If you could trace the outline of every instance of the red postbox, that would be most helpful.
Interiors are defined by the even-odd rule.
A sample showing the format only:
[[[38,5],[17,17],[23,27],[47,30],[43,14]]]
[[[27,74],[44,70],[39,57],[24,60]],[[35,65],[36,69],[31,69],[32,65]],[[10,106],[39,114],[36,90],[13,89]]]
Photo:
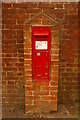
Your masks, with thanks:
[[[49,27],[32,27],[32,71],[33,81],[49,81],[50,79],[50,56],[51,40],[51,28]]]

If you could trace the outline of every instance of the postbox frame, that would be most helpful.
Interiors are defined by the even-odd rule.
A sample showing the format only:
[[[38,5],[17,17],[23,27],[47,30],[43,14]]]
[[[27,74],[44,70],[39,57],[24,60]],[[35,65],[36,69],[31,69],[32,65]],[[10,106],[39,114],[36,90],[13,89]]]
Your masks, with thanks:
[[[51,64],[51,26],[32,26],[32,78],[33,81],[45,81],[49,82],[50,81],[51,67],[50,62]],[[38,78],[40,79],[36,78],[35,80],[34,73],[34,67],[33,69],[34,64],[34,60],[33,55],[34,57],[33,53],[34,55],[34,50],[33,52],[35,45],[34,47],[33,40],[35,37],[36,36],[45,36],[49,38],[46,38],[50,40],[47,40],[49,45],[48,44],[49,49],[48,47],[49,55],[49,69],[48,67],[49,71],[48,69],[49,75],[47,79],[41,78],[43,79]],[[46,29],[47,30],[46,33],[44,31],[43,34],[39,34],[39,30],[38,32],[34,34],[33,32],[34,30],[33,29],[37,29],[35,28],[40,29]],[[35,39],[34,43],[36,41]],[[43,50],[38,50],[41,51]],[[44,51],[46,51],[45,49]]]

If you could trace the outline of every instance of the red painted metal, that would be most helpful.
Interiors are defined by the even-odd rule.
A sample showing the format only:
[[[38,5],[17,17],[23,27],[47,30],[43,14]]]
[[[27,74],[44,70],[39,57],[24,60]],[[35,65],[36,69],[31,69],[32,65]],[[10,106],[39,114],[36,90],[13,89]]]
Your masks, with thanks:
[[[32,71],[33,81],[49,81],[50,79],[50,56],[51,40],[51,28],[49,27],[32,27],[32,69],[33,69]]]

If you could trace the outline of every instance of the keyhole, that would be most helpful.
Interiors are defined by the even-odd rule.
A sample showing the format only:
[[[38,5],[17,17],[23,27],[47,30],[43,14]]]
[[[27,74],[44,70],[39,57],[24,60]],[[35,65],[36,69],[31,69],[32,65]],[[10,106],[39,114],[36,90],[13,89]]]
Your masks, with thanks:
[[[46,62],[45,67],[48,68],[48,63],[47,64]]]

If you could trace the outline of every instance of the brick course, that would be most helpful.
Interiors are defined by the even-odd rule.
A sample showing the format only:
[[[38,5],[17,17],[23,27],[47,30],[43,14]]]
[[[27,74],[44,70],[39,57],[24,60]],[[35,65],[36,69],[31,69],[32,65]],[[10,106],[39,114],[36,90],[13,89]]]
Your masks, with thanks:
[[[51,56],[51,60],[58,59],[59,56],[59,84],[58,101],[59,103],[63,103],[68,104],[72,103],[78,99],[78,78],[77,80],[78,74],[78,40],[76,36],[77,35],[78,23],[77,24],[78,18],[78,3],[28,3],[2,3],[2,54],[3,58],[2,59],[3,64],[2,62],[3,82],[3,109],[6,107],[9,111],[9,109],[14,108],[14,110],[16,106],[20,106],[24,107],[25,103],[24,90],[25,92],[24,85],[24,66],[27,70],[27,66],[30,70],[32,65],[26,66],[23,65],[27,63],[31,64],[31,60],[29,60],[24,61],[24,56],[24,52],[28,52],[28,53],[25,57],[29,57],[27,58],[31,59],[31,49],[24,49],[24,40],[23,28],[25,20],[29,20],[29,19],[43,10],[47,15],[52,17],[53,19],[55,18],[60,22],[61,26],[60,33],[59,46],[59,55]],[[57,25],[53,27],[53,30],[56,30],[56,32],[52,33],[54,37],[55,38],[51,40],[56,42],[58,40],[54,39],[59,35],[56,34],[59,28]],[[29,75],[31,76],[31,71],[27,71],[26,74],[26,80],[31,81],[31,77],[27,77]],[[32,87],[26,86],[26,89],[30,89],[31,91],[35,89],[35,91],[40,89],[40,87],[38,86],[34,88]],[[43,21],[42,20],[42,24],[52,24],[52,22],[47,21]],[[53,49],[58,47],[57,44],[52,44]],[[34,22],[33,20],[33,25],[36,21],[39,24],[41,21],[36,19],[37,20]],[[57,61],[53,62],[51,62],[52,65],[56,64],[57,66]],[[52,72],[56,72],[54,73],[57,74],[55,66]],[[25,46],[30,46],[31,48],[31,43],[27,44],[25,44]],[[30,34],[27,34],[28,38],[29,40],[30,38]],[[54,50],[55,55],[58,51]],[[30,105],[29,107],[28,105],[28,109],[31,109]],[[33,93],[26,93],[32,95]],[[46,96],[42,98],[45,100]],[[39,99],[39,97],[37,98],[35,97],[34,99]],[[35,108],[34,104],[33,106],[33,110]],[[55,77],[51,78],[55,80]],[[52,86],[55,83],[51,83]],[[44,86],[43,89],[47,89]],[[44,94],[48,94],[48,90],[47,92]],[[28,83],[29,85],[32,83]],[[54,98],[50,98],[48,99],[52,99]],[[50,94],[53,95],[53,93]],[[42,94],[44,93],[39,93]],[[29,98],[32,99],[34,98]]]

